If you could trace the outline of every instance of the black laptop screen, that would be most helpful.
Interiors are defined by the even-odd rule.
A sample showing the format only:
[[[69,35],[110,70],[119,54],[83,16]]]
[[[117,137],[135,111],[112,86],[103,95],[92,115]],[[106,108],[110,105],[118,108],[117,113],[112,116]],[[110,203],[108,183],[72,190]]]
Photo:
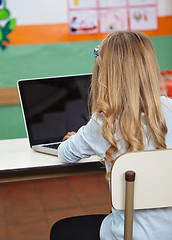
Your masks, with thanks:
[[[90,84],[91,77],[90,73],[85,75],[81,75],[58,77],[41,79],[23,80],[19,80],[18,85],[26,124],[31,146],[36,144],[56,142],[57,141],[61,141],[64,135],[69,131],[77,131],[81,126],[86,124],[88,120],[89,116],[88,105],[88,96]]]

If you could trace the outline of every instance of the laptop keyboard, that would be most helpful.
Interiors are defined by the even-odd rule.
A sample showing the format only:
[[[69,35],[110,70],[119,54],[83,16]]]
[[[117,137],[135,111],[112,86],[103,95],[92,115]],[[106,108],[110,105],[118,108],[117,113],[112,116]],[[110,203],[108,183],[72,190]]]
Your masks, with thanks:
[[[58,144],[53,144],[45,145],[41,146],[44,147],[53,149],[57,149],[59,147],[60,143],[56,143]]]

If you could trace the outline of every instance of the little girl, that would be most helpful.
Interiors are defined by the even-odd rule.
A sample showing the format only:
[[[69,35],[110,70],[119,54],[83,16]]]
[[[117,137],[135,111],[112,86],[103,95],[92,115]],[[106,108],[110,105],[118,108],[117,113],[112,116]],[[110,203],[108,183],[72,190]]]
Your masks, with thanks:
[[[109,181],[110,177],[112,164],[119,155],[126,152],[146,150],[172,148],[172,100],[166,97],[160,97],[160,85],[161,77],[155,53],[152,44],[148,37],[138,32],[121,31],[110,33],[95,50],[95,59],[92,77],[91,90],[92,117],[86,126],[81,127],[76,134],[73,132],[66,135],[63,142],[58,149],[58,156],[63,161],[74,163],[81,159],[95,154],[104,158],[107,172],[106,176]],[[138,210],[134,212],[133,240],[172,240],[172,208],[162,208],[158,209]],[[112,207],[112,212],[104,218],[100,228],[100,240],[122,240],[124,237],[124,211],[118,211]],[[57,233],[56,229],[57,225],[55,224],[51,233],[51,240],[62,239],[55,236]],[[78,239],[76,230],[76,236],[70,239]],[[85,234],[83,231],[83,240]]]

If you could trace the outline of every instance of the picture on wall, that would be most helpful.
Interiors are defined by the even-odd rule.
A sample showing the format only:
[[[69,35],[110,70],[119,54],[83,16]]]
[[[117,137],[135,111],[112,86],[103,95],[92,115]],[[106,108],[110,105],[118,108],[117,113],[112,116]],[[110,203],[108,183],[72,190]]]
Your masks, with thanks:
[[[133,30],[150,30],[157,29],[157,19],[156,8],[154,7],[146,7],[142,8],[131,8],[130,11],[130,29]]]
[[[68,4],[69,6],[69,8],[74,9],[89,8],[96,8],[97,6],[97,0],[69,0]]]
[[[97,11],[93,10],[89,10],[85,11],[70,11],[70,17],[69,15],[70,20],[69,21],[70,29],[70,33],[74,33],[72,34],[79,33],[97,33],[98,31],[98,24]]]
[[[156,4],[156,0],[129,0],[129,6],[135,6],[142,5],[140,6],[149,5],[153,5],[151,4],[155,5]]]
[[[120,9],[102,10],[101,9],[99,14],[100,20],[100,32],[103,33],[109,32],[117,30],[126,30],[128,29],[127,14],[127,10],[124,8],[118,8]]]
[[[97,6],[97,0],[69,0],[68,3],[70,11],[69,12],[69,23],[70,33],[73,34],[95,33],[99,32],[98,31],[98,25]]]
[[[69,24],[70,33],[73,34],[100,33],[108,33],[115,30],[153,30],[157,29],[157,4],[156,0],[68,0]]]
[[[99,6],[100,8],[113,7],[122,7],[126,6],[127,2],[127,0],[99,0]]]

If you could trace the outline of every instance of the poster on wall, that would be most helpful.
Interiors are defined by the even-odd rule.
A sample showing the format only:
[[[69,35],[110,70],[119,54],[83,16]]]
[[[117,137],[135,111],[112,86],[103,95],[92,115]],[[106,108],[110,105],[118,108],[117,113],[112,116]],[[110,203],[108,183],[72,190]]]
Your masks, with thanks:
[[[127,30],[128,28],[127,11],[125,8],[119,8],[121,9],[102,10],[101,9],[99,14],[100,24],[100,32],[102,33],[106,33],[111,31],[120,30]]]
[[[156,0],[68,0],[69,12],[69,23],[70,33],[73,34],[99,33],[108,33],[112,31],[119,30],[136,30],[140,31],[147,30],[153,30],[157,29],[157,5]]]
[[[116,1],[112,0],[99,0],[99,6],[100,8],[113,7],[122,7],[126,6],[127,2],[127,0],[114,0]]]
[[[130,29],[133,30],[152,30],[157,29],[157,17],[156,8],[154,7],[146,7],[142,8],[131,8],[130,11]]]
[[[69,8],[74,9],[90,8],[97,8],[97,0],[69,0]]]
[[[142,5],[140,6],[149,5],[153,5],[151,4],[156,5],[156,0],[129,0],[129,6],[135,6]]]
[[[69,12],[69,21],[70,33],[72,34],[97,33],[98,33],[98,24],[97,5],[97,0],[69,0],[68,4],[69,6],[70,11]]]
[[[87,10],[83,11],[85,10],[81,11],[70,11],[70,16],[69,14],[70,22],[70,33],[74,33],[72,34],[79,33],[97,33],[98,31],[98,24],[97,11],[93,10]]]

